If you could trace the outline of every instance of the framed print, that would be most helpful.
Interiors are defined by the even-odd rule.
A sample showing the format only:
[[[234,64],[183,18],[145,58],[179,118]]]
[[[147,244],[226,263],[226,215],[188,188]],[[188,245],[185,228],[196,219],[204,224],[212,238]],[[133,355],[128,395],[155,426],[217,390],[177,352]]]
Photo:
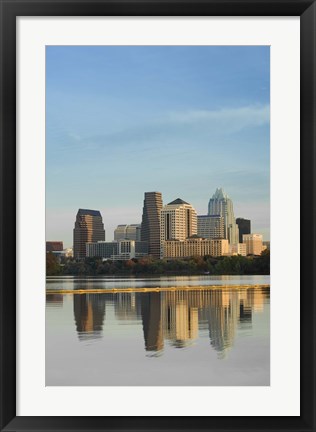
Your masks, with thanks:
[[[66,1],[18,2],[5,0],[1,2],[1,162],[1,430],[167,430],[178,429],[237,430],[315,430],[315,299],[314,292],[315,96],[315,29],[316,7],[314,1],[264,2],[108,2]]]

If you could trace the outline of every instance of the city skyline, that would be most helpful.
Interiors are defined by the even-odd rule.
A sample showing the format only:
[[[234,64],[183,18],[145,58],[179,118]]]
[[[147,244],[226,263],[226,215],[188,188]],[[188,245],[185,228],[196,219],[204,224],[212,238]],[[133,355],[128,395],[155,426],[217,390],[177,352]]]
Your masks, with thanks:
[[[269,149],[269,102],[270,72],[269,47],[46,47],[46,240],[63,240],[65,247],[72,247],[72,234],[75,215],[79,208],[98,209],[102,214],[107,240],[111,242],[116,225],[141,223],[144,191],[161,191],[164,204],[180,198],[192,204],[198,215],[206,215],[208,202],[217,188],[223,187],[233,202],[235,217],[251,219],[253,232],[263,233],[264,240],[270,240]]]

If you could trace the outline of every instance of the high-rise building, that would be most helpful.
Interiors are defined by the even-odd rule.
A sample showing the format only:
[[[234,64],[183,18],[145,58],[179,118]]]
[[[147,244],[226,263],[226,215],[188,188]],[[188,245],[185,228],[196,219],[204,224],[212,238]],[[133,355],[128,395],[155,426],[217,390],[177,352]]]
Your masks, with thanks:
[[[236,221],[237,226],[238,224],[239,232],[239,243],[242,243],[243,241],[243,235],[246,234],[250,234],[251,232],[251,221],[247,219],[241,218],[237,218]]]
[[[139,241],[141,240],[141,224],[131,224],[129,225],[118,225],[114,232],[114,240],[123,240],[123,239]]]
[[[228,239],[230,244],[235,244],[239,242],[239,232],[238,227],[235,220],[232,201],[224,191],[221,187],[220,189],[216,189],[216,191],[212,197],[209,201],[208,208],[208,215],[219,215],[223,217],[224,221],[224,238]]]
[[[244,234],[243,237],[243,241],[246,245],[247,255],[260,255],[264,248],[263,247],[263,242],[262,240],[263,238],[261,234]]]
[[[141,231],[141,241],[144,241],[148,243],[148,253],[152,256],[158,258],[160,257],[160,212],[162,208],[163,204],[162,199],[162,194],[159,192],[145,192],[142,218]]]
[[[194,208],[188,203],[179,198],[162,207],[164,208],[161,210],[160,233],[161,242],[168,240],[179,240],[183,241],[192,236],[197,234],[197,214]]]
[[[224,238],[224,218],[219,215],[197,215],[197,236],[208,239]]]
[[[86,257],[86,243],[101,241],[105,241],[105,232],[101,214],[98,210],[79,209],[76,217],[75,226],[73,231],[74,245],[74,259],[82,259]]]

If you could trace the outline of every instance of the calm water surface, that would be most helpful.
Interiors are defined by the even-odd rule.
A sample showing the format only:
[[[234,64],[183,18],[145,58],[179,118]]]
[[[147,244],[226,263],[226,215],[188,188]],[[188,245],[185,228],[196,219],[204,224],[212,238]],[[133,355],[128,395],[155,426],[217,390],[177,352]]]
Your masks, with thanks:
[[[82,278],[68,277],[47,279],[46,312],[46,385],[191,385],[270,385],[270,288],[255,286],[270,283],[269,276],[194,276],[189,277],[123,278]],[[145,288],[163,287],[171,289],[160,292],[119,292],[119,289]],[[71,294],[68,290],[85,290],[102,289],[102,293]],[[196,287],[216,285],[215,289],[205,291]],[[237,288],[232,285],[250,285],[246,288]],[[63,294],[61,290],[67,290],[67,294]]]

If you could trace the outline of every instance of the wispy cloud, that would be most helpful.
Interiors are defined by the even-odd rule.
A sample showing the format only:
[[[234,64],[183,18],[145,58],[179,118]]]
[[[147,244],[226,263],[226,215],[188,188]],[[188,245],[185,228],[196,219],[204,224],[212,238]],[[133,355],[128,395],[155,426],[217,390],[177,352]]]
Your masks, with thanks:
[[[125,128],[123,124],[121,129],[111,133],[106,133],[106,124],[104,134],[93,135],[81,137],[73,131],[65,133],[65,139],[63,145],[58,145],[57,150],[67,151],[77,148],[81,151],[95,149],[108,149],[110,146],[113,151],[117,146],[129,146],[133,144],[140,146],[144,152],[153,150],[153,146],[160,145],[168,145],[181,141],[181,145],[190,144],[196,140],[209,142],[209,139],[218,139],[222,137],[227,137],[240,131],[269,124],[270,118],[270,110],[268,105],[263,106],[252,106],[240,107],[232,109],[225,108],[218,110],[192,110],[173,112],[167,113],[149,121],[142,123],[138,121],[134,127]]]

